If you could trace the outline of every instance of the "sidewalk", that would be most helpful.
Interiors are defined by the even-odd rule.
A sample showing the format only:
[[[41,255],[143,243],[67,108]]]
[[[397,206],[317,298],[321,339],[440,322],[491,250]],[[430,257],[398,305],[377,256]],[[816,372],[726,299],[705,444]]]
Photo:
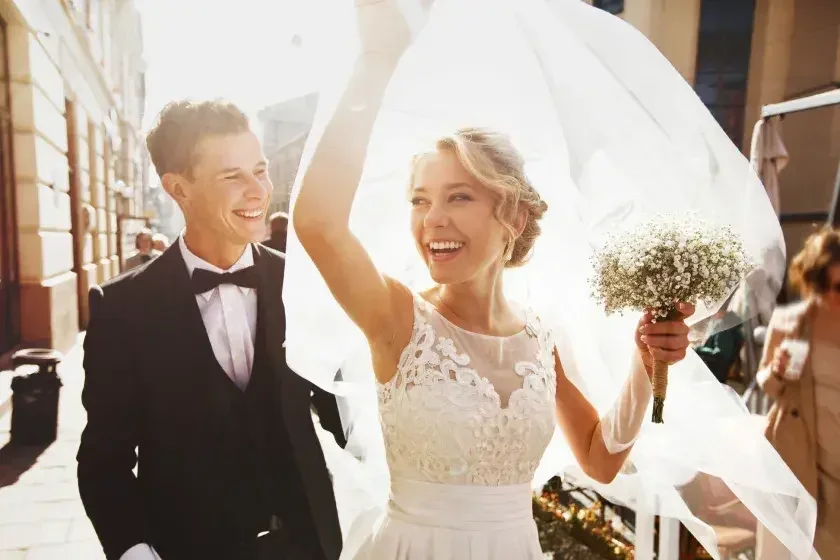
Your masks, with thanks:
[[[80,400],[83,382],[81,338],[59,367],[59,374],[63,382],[60,401],[58,435],[57,441],[45,449],[13,447],[9,445],[11,414],[10,410],[0,416],[0,560],[104,560],[104,555],[92,527],[87,519],[78,493],[75,456],[86,416]],[[11,371],[1,371],[0,382],[7,384]]]

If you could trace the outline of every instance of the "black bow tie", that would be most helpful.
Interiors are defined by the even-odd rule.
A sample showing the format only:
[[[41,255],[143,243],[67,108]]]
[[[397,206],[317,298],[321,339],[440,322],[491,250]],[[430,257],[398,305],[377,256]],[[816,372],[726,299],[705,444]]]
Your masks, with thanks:
[[[250,266],[231,273],[219,273],[199,268],[194,269],[191,280],[194,294],[199,295],[210,291],[223,284],[231,284],[246,288],[256,288],[258,281],[257,271],[255,266]]]

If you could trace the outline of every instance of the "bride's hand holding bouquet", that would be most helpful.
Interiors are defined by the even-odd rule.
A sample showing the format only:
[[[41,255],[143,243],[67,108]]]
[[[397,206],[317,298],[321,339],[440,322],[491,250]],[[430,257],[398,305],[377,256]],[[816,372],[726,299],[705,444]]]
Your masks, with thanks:
[[[593,258],[595,274],[591,282],[594,296],[608,315],[629,310],[645,312],[636,332],[636,342],[648,372],[652,377],[654,398],[653,421],[662,424],[668,367],[685,357],[689,330],[684,320],[694,313],[694,303],[701,300],[710,306],[724,299],[753,268],[739,237],[727,226],[713,226],[694,213],[681,217],[659,216],[629,232],[613,236]]]

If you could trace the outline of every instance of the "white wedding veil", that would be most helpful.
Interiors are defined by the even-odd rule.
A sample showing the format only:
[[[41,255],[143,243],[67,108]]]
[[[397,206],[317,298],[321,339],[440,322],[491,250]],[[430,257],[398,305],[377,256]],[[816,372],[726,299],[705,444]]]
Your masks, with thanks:
[[[464,126],[492,127],[508,134],[526,159],[528,176],[549,206],[530,263],[508,273],[505,282],[511,298],[531,305],[554,332],[564,369],[606,419],[620,420],[642,405],[646,419],[624,470],[611,485],[591,485],[608,498],[651,513],[681,520],[714,557],[719,558],[716,525],[721,524],[721,500],[731,499],[749,523],[761,522],[796,560],[817,558],[812,546],[816,520],[816,503],[765,439],[760,424],[731,389],[719,383],[694,352],[671,369],[663,425],[650,424],[649,393],[636,400],[621,397],[633,349],[633,330],[639,316],[606,317],[589,295],[590,251],[608,236],[661,212],[695,211],[715,222],[730,225],[758,266],[739,289],[739,304],[728,317],[769,314],[783,279],[786,255],[779,223],[758,177],[687,83],[646,38],[622,20],[577,0],[436,0],[429,11],[425,0],[399,1],[416,35],[392,78],[375,124],[350,226],[381,270],[416,290],[431,282],[409,235],[407,194],[410,156],[428,149],[436,138]],[[357,510],[387,498],[388,482],[376,409],[376,387],[365,340],[334,300],[291,229],[283,293],[287,316],[286,352],[289,365],[298,374],[341,397],[349,450],[360,458],[358,472],[341,484],[358,486]],[[577,471],[573,456],[558,432],[537,472],[536,486],[554,475]],[[336,101],[325,91],[301,162],[299,183]],[[709,321],[724,301],[712,307],[700,306],[691,321],[698,338],[731,325]]]

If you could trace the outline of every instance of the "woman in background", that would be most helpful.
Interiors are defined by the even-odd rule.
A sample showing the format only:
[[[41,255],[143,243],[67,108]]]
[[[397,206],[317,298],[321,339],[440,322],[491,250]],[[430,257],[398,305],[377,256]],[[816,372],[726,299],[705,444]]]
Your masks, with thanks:
[[[807,238],[802,250],[794,257],[789,274],[791,283],[800,289],[802,301],[776,309],[771,319],[758,375],[758,379],[764,391],[775,401],[768,415],[767,437],[808,491],[817,499],[818,519],[815,537],[815,547],[823,559],[840,558],[840,230],[825,228]],[[761,560],[773,560],[780,558],[775,539],[759,528],[757,557]]]

